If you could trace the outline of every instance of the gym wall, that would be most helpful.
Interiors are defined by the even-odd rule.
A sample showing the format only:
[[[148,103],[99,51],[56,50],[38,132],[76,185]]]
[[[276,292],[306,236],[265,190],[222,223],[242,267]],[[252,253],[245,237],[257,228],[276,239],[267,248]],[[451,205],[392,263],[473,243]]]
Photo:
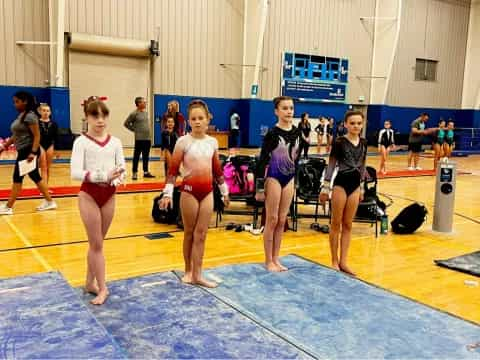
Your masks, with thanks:
[[[1,0],[0,6],[0,85],[7,85],[30,86],[40,87],[50,85],[44,81],[49,79],[49,46],[42,46],[24,45],[20,46],[16,45],[16,41],[20,40],[41,41],[49,42],[49,37],[48,18],[49,14],[48,7],[48,0]],[[0,106],[4,104],[5,99],[0,99]]]
[[[375,15],[376,0],[271,0],[264,42],[262,65],[267,70],[260,73],[259,100],[240,100],[242,92],[242,68],[238,66],[220,66],[220,64],[243,64],[244,0],[66,0],[65,31],[140,40],[159,39],[160,56],[155,58],[151,66],[153,79],[150,91],[161,108],[156,108],[152,115],[157,116],[165,110],[163,104],[169,99],[198,97],[217,98],[213,123],[223,130],[229,125],[224,118],[233,104],[244,106],[243,124],[248,131],[242,135],[243,144],[258,145],[260,127],[272,122],[271,98],[280,93],[280,66],[284,50],[350,58],[348,101],[355,104],[361,94],[365,99],[364,104],[369,104],[370,82],[356,78],[371,75],[373,30],[373,21],[361,21],[359,17],[371,17]],[[381,106],[389,106],[399,121],[408,125],[412,119],[402,117],[408,113],[395,110],[408,107],[415,113],[426,109],[461,109],[470,8],[470,0],[403,0],[402,25],[398,50],[388,91],[386,104],[374,104]],[[2,0],[0,8],[0,39],[6,52],[0,58],[0,85],[41,87],[49,77],[49,52],[47,46],[15,45],[16,40],[48,41],[48,0]],[[414,81],[414,66],[416,57],[439,60],[437,82]],[[314,116],[340,113],[338,108],[330,104],[311,104],[296,104],[297,112],[306,109]],[[11,107],[11,98],[0,98],[0,117],[7,119],[0,126],[0,136],[7,136],[10,116],[4,110]],[[467,62],[470,79],[477,79],[480,71],[473,61]],[[125,95],[133,98],[140,89],[125,89]],[[79,114],[72,114],[72,126],[76,128]],[[369,119],[369,126],[381,122],[382,118]],[[75,89],[66,82],[71,97]],[[57,109],[64,115],[70,117],[66,109]],[[12,92],[15,88],[7,88],[4,93]],[[118,119],[122,119],[128,114],[119,114]],[[465,93],[474,91],[470,85]],[[477,115],[467,117],[473,122]],[[72,108],[80,105],[71,101]],[[376,31],[387,31],[382,26]],[[398,0],[380,0],[394,2]]]
[[[469,19],[469,0],[404,0],[404,4],[402,16],[402,24],[398,47],[398,52],[395,59],[386,103],[390,105],[399,106],[451,108],[461,108],[462,100],[463,79]],[[415,81],[415,58],[429,59],[438,61],[436,81]]]

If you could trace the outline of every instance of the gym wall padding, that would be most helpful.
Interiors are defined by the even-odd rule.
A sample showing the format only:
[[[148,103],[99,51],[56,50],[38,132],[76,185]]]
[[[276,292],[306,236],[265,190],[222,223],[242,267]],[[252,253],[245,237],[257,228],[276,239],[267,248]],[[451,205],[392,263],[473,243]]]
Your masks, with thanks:
[[[437,127],[440,118],[447,120],[450,118],[454,119],[456,127],[480,127],[480,111],[465,109],[451,109],[429,108],[402,107],[383,105],[368,105],[368,110],[367,114],[368,120],[368,133],[372,133],[383,127],[384,121],[388,119],[392,121],[392,127],[401,133],[409,134],[411,122],[417,118],[423,112],[428,113],[430,118],[427,123],[427,127]],[[476,126],[474,121],[476,115],[479,119]]]
[[[149,57],[150,53],[149,46],[150,48],[150,42],[142,40],[125,39],[93,35],[89,34],[73,32],[69,34],[69,48],[72,50],[81,51],[91,53],[96,53],[119,56],[140,57]]]
[[[229,130],[229,116],[231,109],[235,109],[240,116],[241,120],[240,130],[241,134],[241,145],[246,146],[257,147],[261,145],[263,140],[261,132],[263,127],[271,128],[276,122],[273,103],[271,100],[249,99],[229,99],[189,96],[167,95],[161,95],[157,94],[154,96],[155,120],[155,144],[159,146],[161,137],[160,128],[160,119],[165,112],[169,101],[176,100],[180,103],[180,110],[187,119],[187,108],[188,104],[191,100],[199,98],[205,101],[208,105],[213,117],[211,124],[216,126],[220,130]],[[321,115],[330,117],[334,117],[336,121],[341,120],[348,106],[344,104],[336,104],[297,102],[295,104],[295,116],[299,117],[301,113],[308,112],[311,117],[317,117]]]
[[[188,118],[187,111],[188,104],[195,99],[201,99],[206,102],[213,117],[211,121],[211,125],[215,125],[220,131],[228,131],[230,127],[229,120],[229,115],[231,110],[235,108],[236,112],[241,110],[238,99],[218,98],[194,96],[164,95],[156,94],[154,96],[154,144],[160,145],[161,139],[161,118],[166,111],[168,102],[174,100],[178,101],[180,106],[180,111],[186,119]]]
[[[154,98],[154,125],[155,133],[154,144],[159,145],[161,137],[160,130],[160,124],[156,121],[162,116],[166,109],[168,101],[176,99],[180,104],[182,113],[187,116],[186,111],[189,101],[200,97],[206,101],[213,115],[212,123],[220,130],[229,130],[229,115],[231,109],[235,109],[241,117],[241,146],[260,146],[262,141],[261,130],[262,126],[272,127],[275,123],[275,119],[272,101],[253,99],[236,99],[156,94]],[[429,112],[431,119],[428,126],[435,126],[441,116],[447,119],[451,117],[456,120],[456,127],[480,127],[480,111],[469,109],[444,109],[397,107],[385,105],[368,105],[368,133],[374,133],[383,126],[383,121],[390,118],[393,122],[394,128],[404,134],[408,134],[410,124],[422,111]],[[7,86],[0,86],[0,137],[6,137],[10,135],[10,125],[17,115],[13,104],[12,97],[15,92],[21,90],[30,91],[40,101],[51,104],[53,113],[52,117],[62,127],[71,127],[70,117],[74,122],[78,115],[70,115],[70,107],[71,97],[69,88],[46,88]],[[312,118],[321,115],[334,117],[336,121],[342,119],[345,111],[349,108],[346,104],[328,104],[295,102],[295,116],[299,117],[302,112],[308,112]],[[129,97],[126,106],[125,114],[121,113],[110,101],[109,106],[114,113],[119,113],[114,119],[118,122],[123,121],[128,111],[134,108],[133,99]],[[74,107],[81,111],[80,103],[72,103],[72,108]]]

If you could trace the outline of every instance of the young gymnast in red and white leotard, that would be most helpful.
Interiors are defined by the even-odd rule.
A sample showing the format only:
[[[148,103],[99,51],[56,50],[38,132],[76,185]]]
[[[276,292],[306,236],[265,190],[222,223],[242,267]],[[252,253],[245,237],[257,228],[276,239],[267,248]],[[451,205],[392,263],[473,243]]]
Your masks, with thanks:
[[[218,284],[202,277],[202,264],[206,237],[209,223],[213,210],[213,182],[215,178],[226,206],[229,202],[227,185],[225,184],[218,152],[218,144],[216,139],[211,137],[206,134],[211,115],[206,104],[200,100],[193,100],[188,107],[188,119],[192,132],[178,139],[171,159],[163,198],[159,201],[159,208],[164,209],[172,205],[175,180],[178,175],[181,163],[183,163],[183,180],[181,188],[180,206],[184,228],[183,252],[185,265],[185,274],[182,279],[183,282],[213,288]]]
[[[109,113],[109,109],[102,101],[94,100],[85,105],[85,113],[88,124],[88,131],[75,140],[71,158],[71,178],[83,181],[79,192],[78,199],[80,214],[88,236],[89,246],[87,257],[87,270],[85,290],[97,296],[90,303],[97,305],[103,304],[108,296],[105,278],[105,261],[103,251],[103,242],[113,218],[114,212],[116,187],[123,181],[125,174],[125,162],[121,143],[119,139],[109,135],[106,131],[106,125]]]

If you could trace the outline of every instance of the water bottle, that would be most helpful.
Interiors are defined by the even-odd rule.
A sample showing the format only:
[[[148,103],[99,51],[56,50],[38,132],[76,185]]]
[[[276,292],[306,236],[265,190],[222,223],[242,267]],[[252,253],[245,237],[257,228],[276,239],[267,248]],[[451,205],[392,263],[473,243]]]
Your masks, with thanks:
[[[383,234],[387,234],[388,232],[388,217],[387,215],[383,215],[382,217],[381,215],[381,226],[380,233]]]

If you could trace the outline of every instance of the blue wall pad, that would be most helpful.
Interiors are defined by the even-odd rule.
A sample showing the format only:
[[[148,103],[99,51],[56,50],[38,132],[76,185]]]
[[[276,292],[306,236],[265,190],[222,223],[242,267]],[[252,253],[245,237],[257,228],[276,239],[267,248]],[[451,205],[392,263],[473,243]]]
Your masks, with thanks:
[[[305,358],[306,356],[294,347],[256,324],[203,290],[193,286],[183,285],[173,273],[169,272],[124,280],[109,283],[110,297],[102,307],[90,306],[91,310],[125,350],[129,357],[146,359],[159,358],[196,358],[213,359],[242,358]],[[89,300],[85,294],[85,301]]]
[[[75,358],[102,359],[125,358],[124,354],[116,344],[113,339],[87,309],[75,292],[66,282],[59,273],[51,272],[31,276],[0,280],[0,359],[24,359]]]
[[[345,358],[349,359],[374,358],[417,359],[421,358],[450,359],[480,358],[480,348],[468,351],[467,346],[480,341],[480,327],[476,325],[418,303],[298,257],[291,255],[283,258],[283,263],[291,269],[287,272],[274,274],[266,272],[260,264],[248,264],[222,267],[206,272],[222,280],[221,286],[208,291],[241,311],[253,316],[258,322],[289,339],[319,358]]]
[[[468,109],[451,109],[429,108],[404,107],[384,105],[373,105],[368,105],[367,119],[368,117],[368,133],[372,133],[377,131],[382,128],[385,120],[391,120],[393,128],[401,133],[409,134],[411,122],[417,118],[423,112],[428,113],[430,118],[427,123],[427,127],[436,127],[441,117],[447,120],[451,117],[455,122],[455,127],[460,128],[480,127],[480,111]]]
[[[474,275],[480,277],[480,250],[475,252],[471,253],[460,256],[455,257],[445,260],[435,260],[434,262],[439,266],[458,271]]]

